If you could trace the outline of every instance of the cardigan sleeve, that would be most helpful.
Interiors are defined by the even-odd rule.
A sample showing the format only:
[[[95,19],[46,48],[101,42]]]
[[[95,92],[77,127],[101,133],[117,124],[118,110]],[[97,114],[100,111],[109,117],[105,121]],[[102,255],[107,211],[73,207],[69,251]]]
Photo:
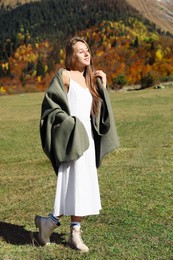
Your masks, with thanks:
[[[108,90],[103,87],[100,79],[98,77],[97,82],[98,91],[101,99],[99,110],[100,111],[97,117],[93,118],[92,119],[92,123],[94,136],[95,148],[96,159],[96,163],[97,169],[101,164],[102,158],[108,153],[113,150],[118,148],[119,146],[119,141],[116,127],[113,113],[110,101]]]
[[[40,125],[40,132],[42,147],[45,153],[50,160],[57,175],[59,164],[73,160],[74,160],[80,157],[89,146],[89,142],[87,133],[84,126],[81,121],[77,118],[70,115],[67,101],[66,97],[66,93],[63,91],[62,87],[59,83],[59,81],[55,78],[52,82],[49,88],[46,93],[42,103],[42,107]]]
[[[95,129],[100,136],[104,135],[109,131],[111,122],[110,121],[110,114],[111,106],[109,100],[108,91],[102,85],[100,78],[97,78],[96,84],[97,82],[97,88],[100,98],[100,100],[98,106],[98,114],[97,116],[92,118],[92,122]]]

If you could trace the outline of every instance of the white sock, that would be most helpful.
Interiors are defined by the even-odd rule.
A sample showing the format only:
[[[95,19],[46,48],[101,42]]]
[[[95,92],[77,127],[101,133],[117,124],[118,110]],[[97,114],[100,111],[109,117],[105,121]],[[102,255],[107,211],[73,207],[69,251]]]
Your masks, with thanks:
[[[80,222],[71,222],[70,227],[75,227],[76,226],[80,227]]]
[[[55,217],[55,216],[52,215],[54,214],[50,214],[50,217],[53,222],[57,225],[60,226],[60,218]]]

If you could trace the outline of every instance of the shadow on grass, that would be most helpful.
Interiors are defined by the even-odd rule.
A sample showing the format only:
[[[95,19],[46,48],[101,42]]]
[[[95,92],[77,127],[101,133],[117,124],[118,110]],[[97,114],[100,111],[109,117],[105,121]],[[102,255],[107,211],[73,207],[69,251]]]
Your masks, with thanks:
[[[2,237],[5,242],[15,245],[25,245],[30,244],[34,246],[41,246],[38,241],[38,232],[34,232],[28,231],[22,226],[17,225],[3,222],[0,222],[0,237]],[[63,234],[53,233],[51,236],[51,243],[61,244],[65,246],[67,245],[67,242],[65,240],[65,234]]]

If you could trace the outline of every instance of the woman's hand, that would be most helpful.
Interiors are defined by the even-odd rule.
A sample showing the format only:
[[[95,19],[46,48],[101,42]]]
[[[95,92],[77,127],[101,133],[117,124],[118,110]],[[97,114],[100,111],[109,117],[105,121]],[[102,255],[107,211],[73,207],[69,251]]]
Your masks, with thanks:
[[[106,88],[107,82],[106,74],[101,70],[96,70],[94,74],[95,77],[100,77],[102,81],[103,87]]]

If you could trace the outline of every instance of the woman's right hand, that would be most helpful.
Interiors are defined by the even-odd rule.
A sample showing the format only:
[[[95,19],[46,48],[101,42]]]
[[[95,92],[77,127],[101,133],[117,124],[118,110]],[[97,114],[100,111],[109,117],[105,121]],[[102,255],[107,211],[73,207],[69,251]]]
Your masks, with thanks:
[[[102,81],[103,87],[106,88],[107,82],[107,78],[105,73],[101,70],[96,70],[94,74],[95,77],[100,77]]]

